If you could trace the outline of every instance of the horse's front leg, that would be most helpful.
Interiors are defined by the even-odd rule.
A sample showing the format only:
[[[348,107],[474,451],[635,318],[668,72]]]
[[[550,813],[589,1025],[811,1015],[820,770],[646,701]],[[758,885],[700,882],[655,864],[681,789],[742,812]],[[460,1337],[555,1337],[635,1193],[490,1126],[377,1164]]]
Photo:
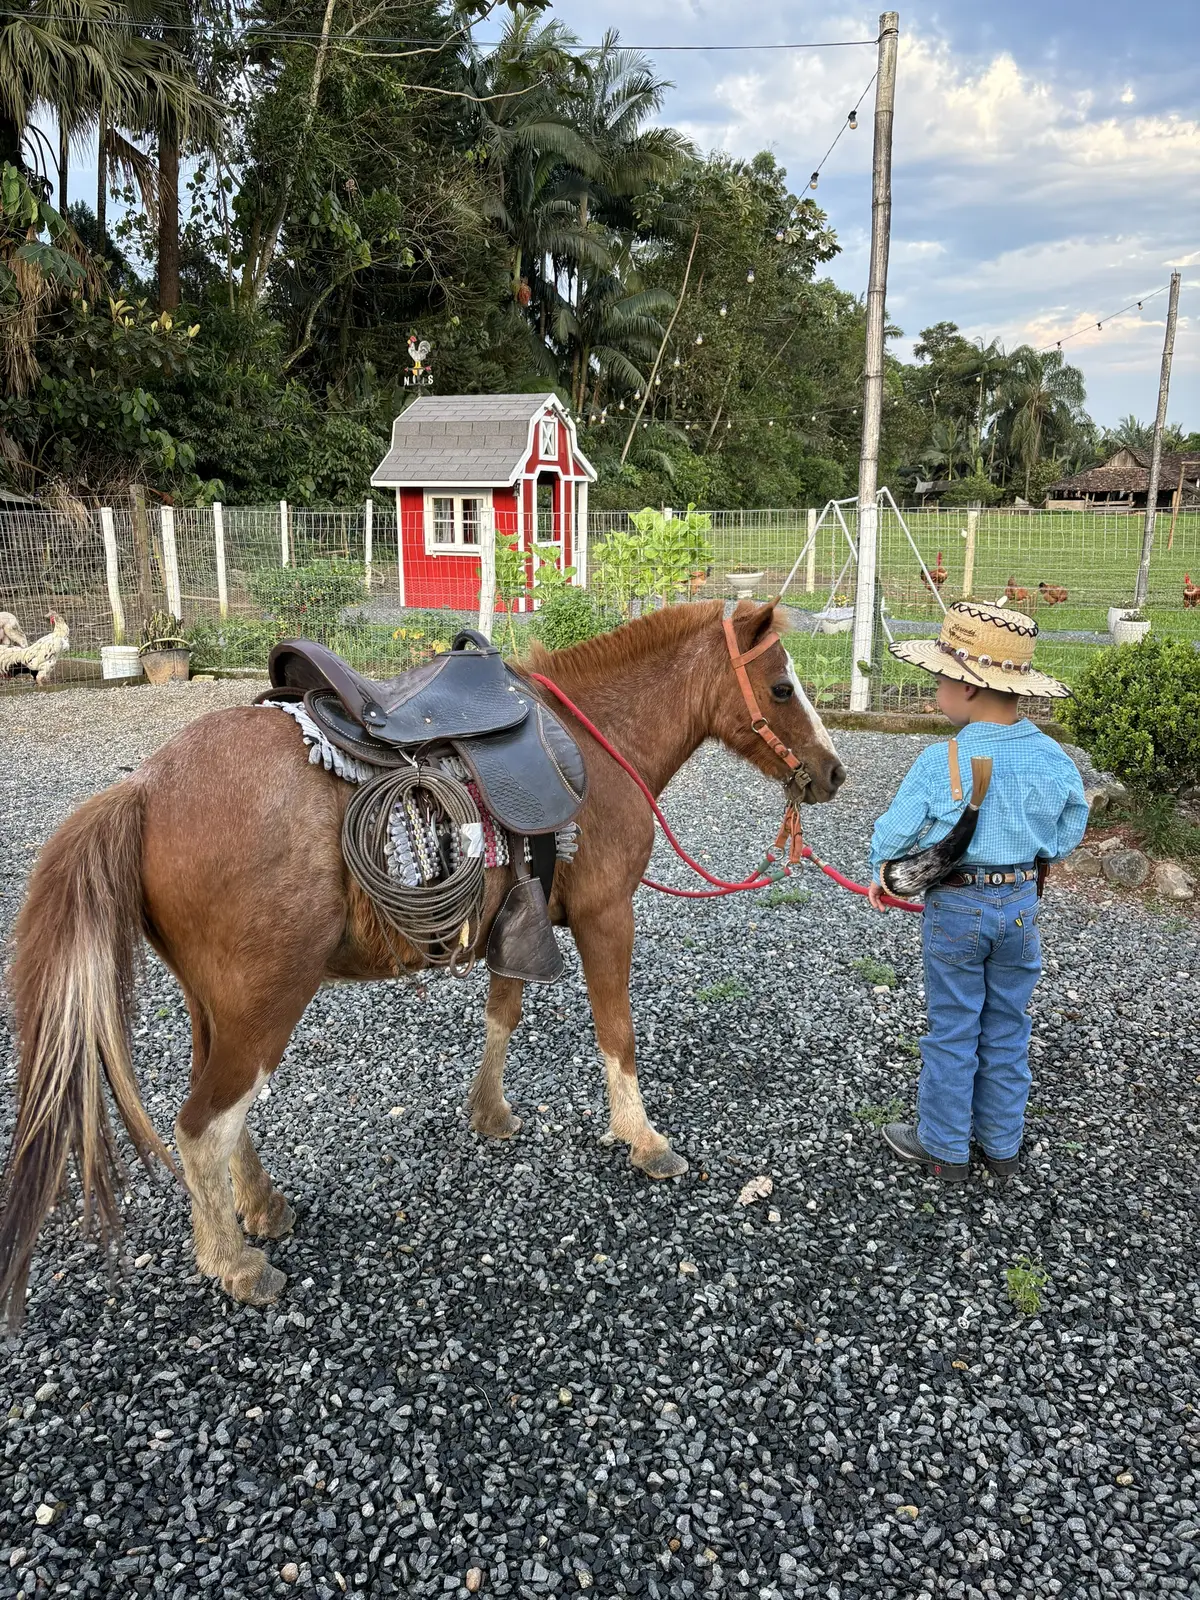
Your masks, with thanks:
[[[491,1138],[510,1138],[520,1130],[521,1122],[504,1095],[503,1076],[510,1037],[521,1020],[524,983],[520,980],[491,974],[486,1012],[486,1037],[483,1057],[468,1094],[471,1127],[475,1131]]]
[[[630,1144],[632,1164],[656,1179],[679,1176],[687,1170],[688,1162],[672,1149],[666,1137],[657,1131],[647,1118],[638,1084],[629,985],[634,932],[632,904],[623,904],[572,924],[572,930],[582,961],[600,1049],[605,1063],[610,1114],[609,1138]]]

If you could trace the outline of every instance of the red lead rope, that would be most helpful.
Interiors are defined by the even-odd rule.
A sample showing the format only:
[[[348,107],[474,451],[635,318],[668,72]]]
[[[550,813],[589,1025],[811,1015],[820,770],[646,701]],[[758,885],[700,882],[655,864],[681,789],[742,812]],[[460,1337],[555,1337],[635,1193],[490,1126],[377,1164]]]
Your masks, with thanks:
[[[634,782],[649,804],[655,817],[676,854],[697,874],[714,887],[707,890],[689,890],[674,888],[643,877],[641,881],[647,887],[676,897],[693,898],[713,898],[731,894],[770,888],[775,880],[758,870],[745,880],[734,883],[724,881],[712,875],[688,854],[675,837],[653,794],[633,766],[554,682],[541,674],[531,673],[530,677],[555,697]],[[812,860],[824,874],[843,887],[860,896],[868,895],[867,887],[850,879],[820,860],[806,843],[798,853],[805,859]],[[923,904],[897,899],[889,895],[888,903],[908,911],[923,913]],[[784,841],[788,830],[786,821],[775,843],[777,847]]]

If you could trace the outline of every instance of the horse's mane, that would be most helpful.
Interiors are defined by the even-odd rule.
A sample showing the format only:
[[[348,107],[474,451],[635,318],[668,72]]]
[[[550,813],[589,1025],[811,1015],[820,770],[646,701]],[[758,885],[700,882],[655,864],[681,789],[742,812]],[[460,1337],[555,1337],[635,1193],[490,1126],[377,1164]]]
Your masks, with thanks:
[[[548,651],[539,643],[533,643],[523,665],[531,671],[569,680],[579,688],[602,681],[619,669],[675,649],[716,621],[723,611],[722,602],[718,601],[669,605],[626,623],[615,630],[555,651]]]

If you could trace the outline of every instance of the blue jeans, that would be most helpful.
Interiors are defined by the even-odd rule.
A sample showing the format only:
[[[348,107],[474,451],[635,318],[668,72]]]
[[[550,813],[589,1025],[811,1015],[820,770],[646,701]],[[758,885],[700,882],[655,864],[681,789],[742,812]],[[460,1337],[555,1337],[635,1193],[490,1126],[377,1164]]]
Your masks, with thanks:
[[[1042,967],[1036,883],[931,890],[926,897],[923,924],[924,966],[929,1032],[921,1042],[923,1065],[918,1087],[918,1135],[925,1150],[942,1161],[966,1163],[972,1136],[994,1159],[1013,1157],[1021,1146],[1031,1078],[1027,1056],[1032,1024],[1026,1012]]]

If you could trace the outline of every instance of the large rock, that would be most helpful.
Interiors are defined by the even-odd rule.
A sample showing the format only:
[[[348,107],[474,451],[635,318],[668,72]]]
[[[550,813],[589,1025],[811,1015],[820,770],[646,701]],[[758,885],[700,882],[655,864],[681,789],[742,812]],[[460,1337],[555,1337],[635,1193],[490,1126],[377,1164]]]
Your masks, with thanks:
[[[1087,879],[1099,878],[1101,871],[1100,857],[1097,851],[1081,846],[1067,857],[1063,865],[1076,877]]]
[[[1142,886],[1148,879],[1151,869],[1151,862],[1145,854],[1135,849],[1124,848],[1106,853],[1102,859],[1102,871],[1107,881],[1117,886],[1133,888]]]
[[[1154,887],[1156,892],[1167,899],[1178,901],[1188,901],[1194,897],[1196,890],[1196,882],[1189,872],[1178,863],[1173,861],[1163,861],[1156,864],[1154,871]]]
[[[1089,817],[1094,818],[1100,816],[1109,806],[1109,797],[1106,787],[1096,787],[1084,789],[1084,797],[1089,809]]]

